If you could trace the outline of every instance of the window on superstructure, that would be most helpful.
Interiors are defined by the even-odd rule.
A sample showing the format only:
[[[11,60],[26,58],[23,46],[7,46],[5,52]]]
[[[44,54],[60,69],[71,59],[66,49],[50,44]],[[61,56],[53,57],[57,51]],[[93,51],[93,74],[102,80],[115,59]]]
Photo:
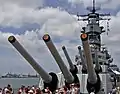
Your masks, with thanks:
[[[90,18],[89,21],[90,24],[96,23],[96,19],[94,18]]]
[[[92,54],[92,57],[95,58],[95,54]]]
[[[99,62],[100,65],[103,65],[103,62]]]
[[[103,57],[99,55],[98,58],[102,58]]]

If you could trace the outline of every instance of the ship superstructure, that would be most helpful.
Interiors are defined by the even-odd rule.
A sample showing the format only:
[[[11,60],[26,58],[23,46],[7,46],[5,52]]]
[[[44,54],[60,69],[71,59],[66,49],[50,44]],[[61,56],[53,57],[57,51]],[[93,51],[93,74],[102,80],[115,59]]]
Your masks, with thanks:
[[[53,92],[58,88],[65,86],[69,87],[69,85],[73,83],[80,84],[80,93],[83,94],[89,94],[92,92],[94,92],[96,94],[107,94],[112,91],[113,86],[115,86],[115,85],[111,79],[111,75],[119,73],[118,70],[115,70],[110,67],[113,60],[107,50],[106,47],[103,47],[101,41],[101,34],[105,32],[104,27],[100,25],[100,21],[102,20],[106,20],[108,21],[111,19],[109,18],[105,18],[106,16],[110,16],[110,14],[100,14],[95,11],[99,10],[95,7],[95,0],[93,0],[93,7],[87,9],[91,12],[86,15],[77,15],[79,21],[87,21],[87,23],[86,27],[83,27],[81,33],[80,38],[82,42],[82,46],[78,46],[78,52],[79,54],[75,56],[75,62],[77,62],[78,63],[74,65],[68,54],[66,47],[64,45],[62,48],[63,51],[69,64],[70,69],[67,69],[67,67],[62,59],[59,54],[55,46],[52,41],[51,37],[47,34],[46,33],[43,37],[43,40],[47,46],[52,55],[57,63],[61,71],[62,72],[58,73],[57,74],[52,72],[48,73],[44,70],[42,68],[29,54],[23,47],[16,39],[14,36],[10,36],[8,39],[9,41],[18,51],[29,63],[39,74],[41,77],[40,83],[39,84],[41,89],[44,88],[49,87],[52,92]],[[83,19],[79,19],[79,17],[83,17]],[[104,19],[103,17],[104,15]]]
[[[85,33],[88,37],[88,41],[89,45],[88,47],[86,43],[85,42],[87,39],[84,41],[82,37],[81,35],[81,37],[83,45],[83,51],[82,51],[85,61],[86,59],[87,67],[87,74],[83,72],[80,74],[78,76],[81,82],[81,86],[85,86],[80,88],[81,93],[85,93],[90,92],[88,93],[92,92],[92,91],[94,87],[95,93],[103,94],[103,90],[105,94],[108,94],[112,89],[112,84],[110,80],[111,76],[109,73],[108,69],[109,65],[112,62],[108,62],[111,60],[111,56],[108,53],[107,48],[106,50],[103,46],[102,48],[101,38],[101,34],[105,32],[104,27],[99,25],[101,20],[105,20],[109,21],[111,19],[109,18],[103,18],[103,16],[110,16],[110,14],[102,14],[96,13],[95,0],[93,0],[93,7],[87,9],[91,12],[89,14],[85,15],[77,15],[78,17],[80,16],[85,17],[87,18],[79,19],[77,20],[87,21],[87,26],[82,28],[84,30],[82,31],[81,31],[84,36]],[[92,62],[93,64],[93,65],[89,63]],[[92,68],[93,66],[94,70]],[[85,49],[88,48],[90,49]],[[86,88],[87,85],[87,90]],[[83,68],[82,69],[83,71]],[[84,83],[85,82],[87,83]]]

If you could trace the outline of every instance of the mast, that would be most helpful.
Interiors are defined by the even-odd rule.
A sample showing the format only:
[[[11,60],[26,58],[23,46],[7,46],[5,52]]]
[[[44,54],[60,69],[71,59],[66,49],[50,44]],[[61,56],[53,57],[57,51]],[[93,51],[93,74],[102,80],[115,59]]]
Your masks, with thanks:
[[[96,8],[95,1],[96,0],[93,0],[92,5],[93,5],[92,8],[90,7],[87,8],[88,12],[89,11],[91,12],[86,15],[81,15],[77,14],[78,17],[78,21],[87,21],[87,26],[82,28],[84,30],[80,32],[83,33],[87,33],[89,37],[89,42],[91,47],[95,47],[96,48],[100,51],[101,47],[101,35],[104,31],[105,33],[104,27],[99,24],[101,20],[105,20],[109,21],[111,19],[106,16],[110,16],[110,14],[109,13],[105,14],[100,14],[95,11],[101,10],[99,9],[101,8]],[[79,19],[79,17],[84,17],[81,19]]]
[[[96,10],[95,7],[95,0],[93,0],[93,12],[94,14]]]

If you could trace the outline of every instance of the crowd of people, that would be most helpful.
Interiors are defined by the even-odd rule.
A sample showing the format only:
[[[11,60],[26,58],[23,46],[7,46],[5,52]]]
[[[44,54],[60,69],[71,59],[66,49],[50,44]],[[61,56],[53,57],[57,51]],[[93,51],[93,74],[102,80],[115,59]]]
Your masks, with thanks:
[[[64,86],[60,88],[57,89],[53,92],[50,91],[49,87],[44,88],[46,89],[40,89],[39,87],[32,85],[34,86],[26,86],[22,85],[17,91],[17,93],[15,93],[13,89],[12,90],[12,86],[8,84],[8,86],[2,89],[1,87],[0,90],[0,94],[75,94],[79,94],[79,90],[80,92],[79,87],[80,87],[79,84],[70,84],[68,87]]]
[[[113,87],[112,91],[108,94],[120,94],[120,87]]]
[[[8,84],[7,87],[2,88],[4,89],[0,88],[0,94],[14,94],[13,90],[10,84]]]
[[[26,86],[22,85],[17,91],[18,92],[14,92],[14,90],[11,85],[8,84],[7,86],[2,89],[1,87],[0,90],[0,94],[81,94],[80,91],[80,85],[78,84],[73,84],[75,83],[71,84],[68,86],[64,86],[62,87],[57,89],[53,92],[50,91],[49,87],[44,88],[46,89],[41,89],[37,86],[32,85],[34,86]],[[107,94],[120,94],[120,87],[117,87],[113,89],[114,90],[109,93]],[[96,94],[93,92],[89,93],[92,94]]]

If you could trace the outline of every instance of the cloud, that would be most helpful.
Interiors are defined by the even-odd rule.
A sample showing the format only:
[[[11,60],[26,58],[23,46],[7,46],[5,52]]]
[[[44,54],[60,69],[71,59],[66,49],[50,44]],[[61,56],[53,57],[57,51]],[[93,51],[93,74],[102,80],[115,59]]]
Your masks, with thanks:
[[[26,30],[24,34],[17,35],[10,33],[6,33],[0,32],[0,48],[1,53],[5,53],[0,56],[3,57],[0,62],[4,62],[3,66],[1,67],[0,67],[4,72],[12,69],[13,73],[17,69],[18,72],[32,72],[34,71],[30,66],[12,46],[7,40],[8,36],[11,35],[15,35],[18,40],[25,48],[46,71],[53,71],[58,73],[59,69],[49,50],[48,49],[42,39],[42,36],[46,33],[50,34],[51,37],[54,43],[65,63],[67,66],[67,62],[61,48],[64,45],[67,49],[71,57],[73,62],[74,62],[74,56],[78,53],[77,48],[78,45],[81,45],[81,41],[79,37],[80,35],[81,27],[85,25],[85,23],[77,22],[77,17],[68,13],[64,11],[59,8],[55,8],[49,7],[39,9],[35,9],[34,5],[22,5],[21,1],[17,2],[16,0],[16,4],[7,2],[9,4],[7,7],[7,4],[5,6],[0,9],[1,16],[0,21],[0,25],[4,26],[5,27],[11,26],[16,28],[20,28],[26,24],[35,23],[39,24],[41,28],[33,31],[28,31]],[[116,59],[116,63],[118,63],[119,58],[115,55],[120,56],[119,53],[116,54],[117,51],[119,51],[119,39],[120,35],[119,30],[120,30],[119,26],[120,22],[120,16],[118,12],[117,16],[113,16],[110,24],[111,28],[111,32],[109,32],[109,36],[108,37],[104,35],[103,38],[103,42],[108,46],[109,50],[115,58]],[[83,1],[87,3],[87,0]],[[9,64],[10,61],[13,64]],[[5,65],[10,65],[8,69],[8,66]],[[2,69],[4,67],[6,70]],[[9,59],[7,61],[6,57],[7,58]],[[21,69],[19,71],[18,67],[19,68]]]
[[[35,19],[35,17],[37,21],[38,19],[36,17],[36,12],[38,14],[37,17],[40,16],[38,11],[33,10],[39,7],[42,7],[44,3],[43,0],[14,0],[16,1],[12,0],[0,0],[1,1],[0,6],[0,12],[1,16],[0,21],[0,25],[4,27],[6,26],[21,27],[19,26],[32,22],[30,23],[34,23]]]
[[[70,56],[74,64],[74,56],[78,53],[77,48],[78,45],[81,45],[81,41],[79,37],[80,33],[80,28],[82,27],[79,27],[75,20],[72,19],[75,18],[76,18],[74,15],[68,16],[67,12],[59,12],[61,13],[58,17],[47,20],[41,28],[40,30],[38,29],[37,29],[34,31],[27,31],[23,34],[19,35],[15,35],[19,42],[23,45],[28,52],[33,56],[46,71],[51,71],[58,72],[59,70],[59,68],[50,52],[46,46],[43,40],[42,41],[42,36],[46,33],[50,34],[52,40],[58,50],[58,51],[65,62],[66,65],[68,65],[67,61],[65,57],[61,48],[64,45],[67,49]],[[118,52],[117,54],[115,53],[119,51],[119,39],[120,35],[119,30],[119,22],[120,24],[119,16],[119,12],[117,17],[113,16],[111,22],[110,21],[111,30],[108,36],[106,35],[103,36],[103,43],[105,43],[108,48],[110,53],[111,53],[115,60],[114,60],[118,65],[118,56],[115,56],[119,54]],[[0,42],[4,48],[2,51],[6,51],[6,49],[9,49],[8,53],[9,61],[10,61],[16,64],[14,64],[15,69],[13,69],[13,66],[10,66],[13,70],[14,72],[18,65],[25,71],[28,72],[28,70],[32,70],[32,73],[34,70],[30,68],[30,66],[18,53],[7,41],[8,36],[10,35],[14,35],[15,34],[10,33],[6,33],[0,32]],[[4,64],[7,64],[8,61],[4,60],[2,61],[7,62]],[[81,25],[83,25],[83,23],[78,23]],[[55,69],[53,69],[53,66],[55,66]],[[16,63],[14,62],[18,61],[18,63]],[[3,66],[6,67],[7,69],[7,66]],[[74,17],[72,18],[71,17],[71,16]],[[102,24],[105,25],[105,24],[106,23]],[[66,26],[69,25],[69,27]],[[66,14],[65,16],[64,13]],[[22,70],[17,70],[20,71]],[[62,15],[62,17],[60,16]],[[69,24],[70,22],[70,26]],[[75,29],[77,28],[77,30]],[[75,31],[76,30],[76,33]],[[13,59],[14,58],[16,59]]]
[[[118,65],[120,68],[119,59],[120,54],[118,53],[120,50],[119,48],[120,44],[120,40],[119,42],[120,36],[120,31],[119,33],[120,27],[119,28],[120,20],[120,14],[119,16],[120,12],[118,12],[116,16],[112,16],[111,18],[110,25],[110,31],[108,31],[108,36],[107,34],[103,35],[102,39],[104,44],[106,44],[107,47],[109,51],[109,54],[110,52],[114,60],[115,65],[116,64],[118,64]]]
[[[53,23],[57,23],[57,21],[62,22],[60,21],[61,20],[65,22],[67,24],[69,24],[68,27],[70,24],[73,20],[74,19],[71,19],[69,14],[65,11],[61,11],[61,9],[60,8],[56,8],[48,7],[40,9],[28,8],[24,7],[20,7],[16,4],[9,4],[11,5],[7,5],[0,8],[0,13],[2,14],[0,20],[0,25],[4,27],[8,27],[9,26],[17,28],[19,28],[27,24],[32,24],[36,23],[40,25],[42,25],[49,20],[49,24],[48,22],[49,25],[51,20],[55,22],[51,22]],[[68,17],[70,19],[65,19]],[[60,19],[58,20],[58,17]]]
[[[120,1],[118,0],[96,0],[96,5],[101,6],[103,8],[115,9],[120,6]],[[92,0],[68,0],[68,2],[74,5],[79,4],[84,4],[85,7],[92,6]]]
[[[76,4],[82,4],[83,2],[84,6],[92,6],[92,1],[94,0],[68,0],[69,3]],[[98,1],[94,1],[97,3],[104,3],[108,0],[96,0]]]
[[[1,73],[5,73],[4,72],[9,70],[14,72],[17,68],[18,69],[16,72],[29,72],[29,70],[33,70],[30,72],[34,72],[34,70],[27,66],[29,65],[30,66],[21,56],[15,49],[15,48],[11,46],[7,39],[8,39],[8,36],[13,35],[18,39],[18,40],[25,48],[39,63],[42,67],[46,69],[46,71],[52,71],[57,72],[60,70],[59,69],[52,56],[42,39],[42,37],[45,33],[49,33],[53,40],[57,48],[61,55],[64,59],[65,60],[63,52],[61,50],[62,44],[68,47],[70,53],[75,52],[73,44],[75,44],[79,42],[80,41],[76,41],[76,43],[72,43],[70,44],[68,43],[72,41],[70,40],[74,40],[79,39],[79,34],[78,36],[80,26],[78,25],[82,23],[77,23],[77,18],[75,15],[71,15],[65,11],[63,11],[58,8],[53,8],[48,7],[40,9],[40,10],[32,8],[26,7],[20,7],[17,5],[12,4],[8,6],[5,6],[4,11],[4,12],[1,10],[3,13],[0,20],[1,26],[7,27],[11,26],[16,28],[20,28],[26,24],[29,23],[37,23],[42,26],[41,27],[40,30],[36,29],[35,31],[25,31],[25,33],[23,34],[17,35],[19,34],[6,33],[0,32],[0,41],[1,45],[0,48],[3,53],[6,52],[3,56],[1,57],[5,57],[9,59],[7,60],[4,58],[0,61],[2,62],[6,62],[2,64],[5,69],[8,69],[6,70],[2,70]],[[6,66],[10,62],[12,62],[12,65]],[[57,41],[61,38],[61,42]],[[53,70],[53,66],[57,66],[54,68]],[[19,71],[18,67],[20,67],[20,69]],[[24,69],[21,70],[21,67],[22,68]],[[72,58],[74,59],[73,55]],[[77,37],[72,37],[75,36]],[[11,11],[12,9],[12,13]]]
[[[77,52],[77,47],[75,47],[76,44],[80,42],[79,37],[80,24],[82,25],[81,23],[77,23],[77,18],[75,15],[71,15],[64,11],[60,11],[59,9],[51,8],[47,8],[39,10],[42,11],[41,14],[43,18],[40,19],[40,21],[44,23],[42,27],[41,25],[40,31],[39,29],[37,29],[34,31],[25,31],[25,33],[23,34],[17,35],[19,34],[6,33],[0,32],[1,39],[0,40],[1,45],[5,47],[1,47],[3,52],[7,50],[5,49],[9,49],[8,52],[10,54],[5,54],[7,58],[8,57],[9,57],[9,61],[14,63],[12,64],[14,65],[10,65],[8,70],[11,69],[13,70],[11,71],[15,71],[15,70],[18,66],[18,64],[21,68],[23,65],[23,69],[22,71],[18,69],[18,71],[23,72],[24,69],[24,72],[27,72],[31,69],[27,66],[30,64],[26,64],[26,60],[23,59],[18,53],[15,49],[15,48],[10,45],[7,40],[9,35],[14,35],[18,40],[25,48],[36,60],[40,62],[39,64],[48,71],[52,71],[57,72],[59,71],[59,69],[52,56],[42,39],[42,37],[45,33],[49,33],[52,39],[61,55],[64,60],[66,60],[61,48],[63,45],[66,46],[69,51],[70,55],[71,54],[74,52]],[[6,64],[9,62],[5,60],[1,60],[4,62],[3,67],[7,68]],[[56,66],[54,70],[52,66]],[[72,41],[72,40],[76,42],[74,44]],[[74,56],[72,55],[72,59],[74,59]],[[42,12],[44,13],[46,14],[42,14]],[[38,19],[38,21],[36,20],[38,23],[39,21]],[[19,61],[16,63],[14,62]],[[13,24],[12,24],[13,26],[15,25]],[[58,40],[61,39],[61,41]],[[5,70],[3,71],[8,71],[6,70]],[[65,63],[67,64],[66,61]],[[77,53],[73,53],[75,54]],[[76,41],[77,40],[79,41]],[[16,59],[13,59],[14,58]],[[14,67],[16,68],[13,68]]]
[[[29,53],[39,64],[41,66],[48,72],[53,71],[53,72],[57,72],[60,71],[58,66],[56,62],[48,49],[41,37],[36,33],[40,31],[37,30],[35,31],[27,31],[23,34],[19,35],[10,33],[6,33],[0,32],[1,39],[0,40],[1,45],[0,48],[1,53],[5,53],[4,54],[0,54],[1,59],[2,57],[1,62],[5,62],[1,64],[3,65],[1,67],[0,65],[0,69],[2,69],[1,73],[3,74],[4,73],[7,71],[18,73],[35,73],[35,71],[27,62],[18,52],[7,40],[10,35],[14,35],[16,38],[20,43]],[[62,50],[61,51],[63,44],[68,50],[70,55],[72,55],[71,57],[74,62],[74,56],[76,53],[77,55],[77,47],[74,45],[77,43],[70,44],[70,40],[65,40],[61,42],[57,43],[54,42],[54,39],[53,42],[58,50],[58,51],[65,62],[66,65],[68,65],[68,64]],[[54,36],[51,36],[51,38],[54,38]],[[55,67],[53,70],[53,66]],[[74,55],[73,54],[74,51]],[[9,68],[8,66],[9,64]],[[4,66],[4,70],[3,68]]]
[[[2,7],[6,8],[7,5],[8,7],[12,5],[16,5],[20,7],[29,8],[35,8],[39,6],[40,7],[42,7],[44,3],[44,1],[42,0],[0,0],[1,3],[0,4],[1,9]]]
[[[120,1],[118,0],[107,0],[110,2],[105,3],[103,6],[103,8],[116,9],[120,6]]]
[[[0,61],[2,66],[0,66],[0,69],[3,69],[0,73],[2,73],[2,74],[8,71],[12,72],[27,73],[35,73],[34,69],[30,66],[31,65],[27,63],[27,62],[18,52],[8,41],[9,40],[7,40],[10,35],[14,35],[16,38],[25,49],[40,65],[41,66],[45,69],[46,69],[47,72],[51,70],[52,68],[48,68],[48,71],[46,68],[53,64],[55,65],[53,62],[52,64],[52,60],[54,62],[48,53],[47,48],[44,43],[42,39],[41,41],[37,36],[37,33],[36,33],[32,31],[26,31],[25,34],[17,35],[16,35],[9,33],[4,33],[0,32],[1,39],[0,44],[1,42],[0,50],[1,48],[0,52],[4,54],[1,54],[0,56],[2,59]],[[57,66],[56,69],[53,69],[53,70],[57,71],[58,70]],[[51,61],[50,63],[47,61]]]

